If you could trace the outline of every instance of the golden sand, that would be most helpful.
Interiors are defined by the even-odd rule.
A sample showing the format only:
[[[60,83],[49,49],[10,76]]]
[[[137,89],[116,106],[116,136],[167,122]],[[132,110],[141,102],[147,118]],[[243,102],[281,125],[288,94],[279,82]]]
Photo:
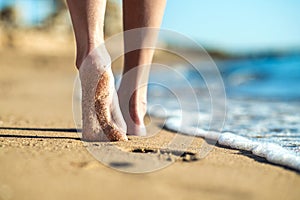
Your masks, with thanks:
[[[198,137],[187,151],[191,153],[186,159],[182,157],[175,160],[175,163],[166,168],[152,173],[136,175],[118,172],[98,162],[86,149],[84,145],[78,138],[72,116],[72,89],[76,71],[73,65],[73,56],[53,56],[37,55],[20,53],[15,51],[1,52],[0,64],[1,68],[0,79],[0,175],[0,199],[126,199],[252,199],[299,199],[300,193],[300,177],[297,172],[267,163],[265,160],[242,151],[215,147],[209,155],[203,159],[191,159],[195,149],[204,142]],[[136,154],[151,154],[151,150],[154,152],[174,135],[170,131],[162,130],[159,134],[148,139],[142,139],[138,137],[130,137],[128,142],[116,142],[122,151],[130,153],[134,150]]]

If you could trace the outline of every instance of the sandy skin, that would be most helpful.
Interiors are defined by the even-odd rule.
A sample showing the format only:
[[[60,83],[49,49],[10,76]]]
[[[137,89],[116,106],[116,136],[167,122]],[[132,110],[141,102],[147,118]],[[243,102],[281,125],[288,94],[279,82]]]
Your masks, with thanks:
[[[81,82],[82,96],[82,139],[85,141],[126,141],[127,139],[126,132],[127,128],[121,112],[117,95],[114,84],[114,78],[111,69],[111,62],[110,57],[104,46],[100,46],[88,55],[79,69],[79,74]]]
[[[115,109],[119,110],[118,105],[119,107],[118,102],[114,104],[112,98],[114,92],[115,94],[114,86],[110,83],[115,84],[111,80],[113,75],[111,71],[109,72],[107,71],[102,74],[98,83],[95,95],[95,108],[100,126],[109,141],[127,141],[126,133],[126,129],[124,128],[125,130],[121,130],[119,127],[123,125],[122,122],[118,123],[116,122],[124,120],[123,119],[120,112],[119,115],[114,112]],[[108,106],[106,103],[109,99],[111,102]]]

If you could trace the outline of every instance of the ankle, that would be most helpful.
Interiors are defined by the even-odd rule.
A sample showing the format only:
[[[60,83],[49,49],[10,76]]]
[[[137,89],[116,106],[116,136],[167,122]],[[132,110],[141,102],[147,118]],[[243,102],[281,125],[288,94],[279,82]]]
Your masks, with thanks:
[[[146,113],[147,107],[147,102],[145,97],[141,97],[141,96],[136,93],[138,92],[134,92],[134,93],[130,99],[129,104],[129,110],[131,115],[134,115],[130,117],[133,117],[137,119],[136,121],[140,121],[140,123],[143,123],[143,119]]]
[[[87,43],[86,45],[82,46],[78,45],[77,48],[76,61],[75,65],[76,63],[76,68],[79,69],[82,64],[87,56],[94,50],[100,46],[100,45],[104,43],[104,40],[103,42],[99,42]]]
[[[129,109],[130,116],[132,121],[137,125],[139,126],[144,125],[144,117],[146,113],[146,109],[142,109],[141,107],[136,105],[137,104],[132,104]]]

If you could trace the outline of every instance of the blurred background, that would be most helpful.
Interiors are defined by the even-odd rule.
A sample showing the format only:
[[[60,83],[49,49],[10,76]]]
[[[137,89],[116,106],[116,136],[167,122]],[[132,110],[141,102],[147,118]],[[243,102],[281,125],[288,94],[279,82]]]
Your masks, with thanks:
[[[81,199],[113,194],[124,197],[129,192],[130,196],[153,197],[167,197],[170,193],[178,198],[202,196],[215,198],[270,197],[277,195],[281,197],[299,194],[299,182],[296,172],[281,171],[277,167],[267,168],[266,160],[245,151],[216,149],[211,158],[192,163],[194,156],[187,151],[187,162],[175,164],[173,168],[143,176],[141,180],[149,185],[137,181],[137,175],[128,180],[128,174],[110,172],[108,167],[99,165],[86,150],[78,137],[74,118],[80,119],[79,105],[80,99],[79,90],[74,90],[74,82],[77,72],[75,65],[75,45],[69,13],[63,0],[0,0],[0,171],[0,199],[31,199],[44,197],[54,197]],[[223,98],[211,100],[211,96],[201,75],[184,59],[167,51],[156,51],[153,61],[170,66],[169,71],[151,71],[150,80],[165,84],[149,85],[148,105],[160,105],[149,111],[152,116],[165,117],[161,113],[178,118],[183,110],[189,112],[183,116],[188,117],[182,124],[175,120],[175,129],[179,123],[184,130],[207,129],[222,126],[223,130],[257,141],[275,143],[300,155],[300,0],[168,0],[162,27],[186,36],[203,47],[213,59],[222,75],[226,91],[226,119],[211,121],[211,112],[223,118],[223,106],[225,102]],[[175,40],[171,37],[162,37],[159,42],[168,49],[173,48],[182,50],[194,59],[197,68],[201,68],[211,79],[218,78],[215,73],[210,71],[212,62],[207,62],[206,52],[185,41]],[[105,25],[105,36],[109,37],[122,31],[122,19],[121,0],[108,0]],[[166,132],[164,136],[148,140],[132,139],[122,150],[133,149],[137,144],[142,152],[151,152],[172,135]],[[284,160],[290,165],[294,161],[275,148],[274,152],[267,149],[272,155],[272,159]],[[122,57],[113,62],[113,70],[117,76],[121,73]],[[128,167],[132,163],[112,162],[111,165]],[[126,190],[115,191],[116,182]],[[161,128],[162,124],[153,120],[156,130]],[[101,189],[104,180],[108,189]],[[123,48],[116,44],[113,48]],[[167,129],[177,131],[171,126]],[[249,145],[242,140],[241,144]],[[256,166],[255,161],[262,164]],[[134,190],[130,190],[130,184]]]
[[[249,0],[245,1],[233,0],[224,1],[220,0],[190,0],[187,4],[179,0],[168,1],[162,27],[187,36],[198,42],[214,59],[221,71],[226,85],[228,95],[251,98],[283,99],[294,100],[300,98],[299,82],[300,76],[300,61],[299,57],[300,47],[300,2],[296,0]],[[67,59],[65,64],[70,65],[74,55],[74,42],[70,18],[64,0],[0,0],[0,50],[3,56],[11,51],[15,53],[25,54],[48,55]],[[121,0],[109,0],[107,6],[105,29],[106,38],[122,31]],[[170,46],[179,46],[194,55],[195,59],[201,60],[199,49],[193,49],[184,43],[176,42],[164,38],[163,43]],[[157,52],[154,60],[164,60],[169,63],[185,63],[180,58],[167,52]],[[122,58],[116,62],[114,69],[120,69]]]

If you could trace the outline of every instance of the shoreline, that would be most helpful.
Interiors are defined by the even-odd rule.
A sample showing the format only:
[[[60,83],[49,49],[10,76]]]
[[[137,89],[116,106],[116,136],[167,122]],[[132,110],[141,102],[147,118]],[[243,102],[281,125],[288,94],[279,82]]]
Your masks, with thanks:
[[[259,141],[254,141],[247,137],[239,135],[229,131],[223,132],[207,131],[203,129],[199,128],[189,127],[180,127],[176,125],[181,123],[180,122],[174,123],[168,123],[168,120],[173,121],[172,116],[167,119],[166,126],[167,130],[181,132],[181,134],[197,137],[203,138],[214,141],[220,147],[247,152],[253,155],[253,157],[257,157],[263,159],[270,164],[280,166],[294,171],[300,174],[300,159],[295,152],[286,149],[276,143]]]
[[[206,158],[194,160],[178,158],[174,164],[156,172],[141,174],[135,174],[122,173],[107,167],[97,161],[86,149],[75,131],[72,113],[72,93],[73,83],[76,73],[73,63],[73,56],[57,57],[26,56],[18,59],[18,52],[10,52],[1,54],[0,64],[2,68],[0,76],[0,89],[3,93],[0,97],[0,178],[0,199],[83,199],[116,198],[131,199],[137,197],[143,199],[164,199],[168,198],[181,199],[298,199],[300,195],[299,187],[300,183],[300,173],[267,163],[262,159],[246,152],[232,149],[224,149],[216,145]],[[173,137],[174,133],[163,129],[160,133],[154,137],[147,139],[132,137],[129,142],[115,143],[125,152],[137,149],[155,150],[163,143]],[[193,153],[203,142],[203,138],[196,138],[187,151]],[[1,127],[10,127],[10,129],[1,129]]]
[[[208,199],[238,199],[242,198],[249,199],[297,199],[300,195],[298,188],[300,181],[299,173],[267,163],[262,159],[248,152],[215,146],[208,156],[202,159],[192,161],[192,160],[177,159],[174,164],[154,172],[141,174],[131,174],[119,172],[100,163],[89,153],[78,138],[77,134],[73,132],[45,131],[41,131],[23,130],[6,130],[0,129],[1,149],[0,159],[2,164],[0,170],[4,172],[1,176],[1,184],[6,186],[11,192],[12,199],[59,199],[70,198],[79,199],[84,197],[92,199],[102,197],[120,198],[125,196],[140,195],[148,199],[156,197],[161,198],[188,199],[196,199],[200,197]],[[163,129],[159,135],[151,139],[143,139],[136,137],[130,137],[130,142],[120,142],[114,143],[124,150],[143,149],[156,149],[162,141],[168,140],[174,134]],[[204,139],[196,138],[188,151],[192,152],[194,147],[202,143]],[[112,192],[117,188],[121,188],[119,193]],[[4,132],[13,137],[3,137]],[[147,154],[143,159],[149,158]]]

